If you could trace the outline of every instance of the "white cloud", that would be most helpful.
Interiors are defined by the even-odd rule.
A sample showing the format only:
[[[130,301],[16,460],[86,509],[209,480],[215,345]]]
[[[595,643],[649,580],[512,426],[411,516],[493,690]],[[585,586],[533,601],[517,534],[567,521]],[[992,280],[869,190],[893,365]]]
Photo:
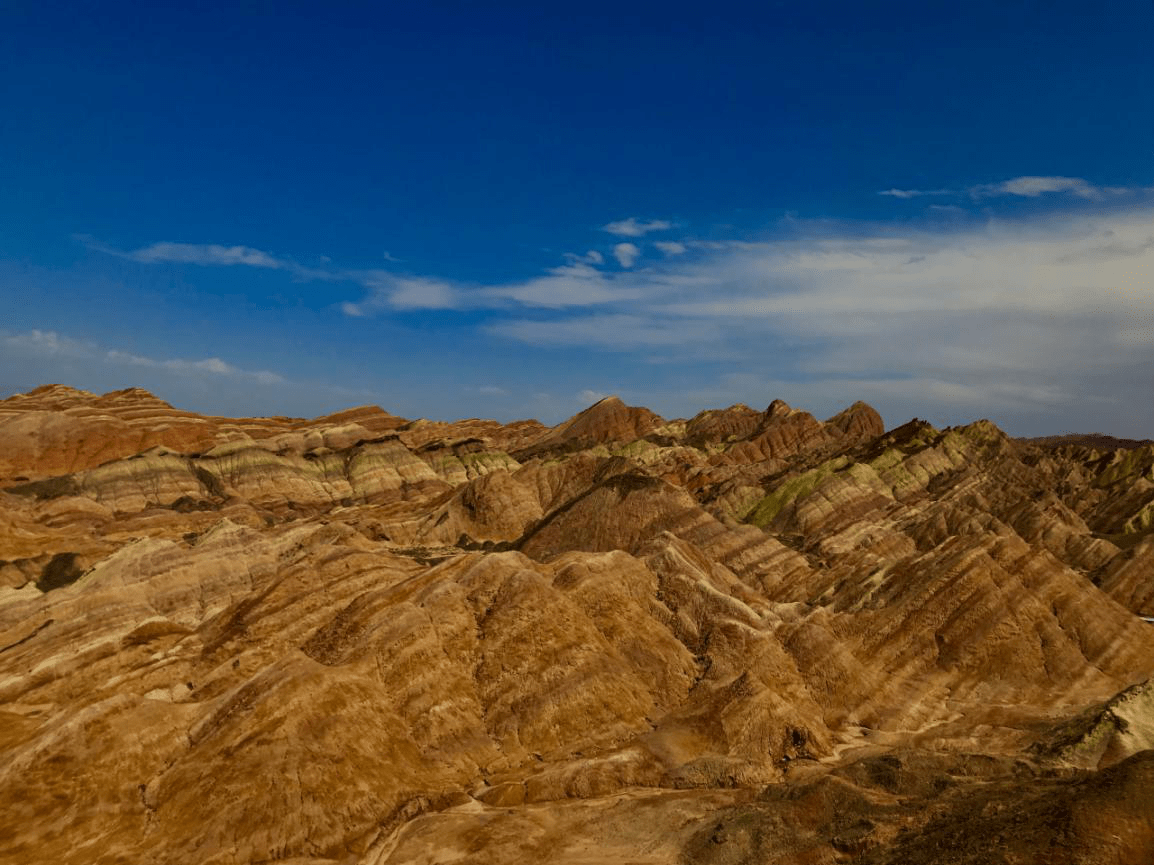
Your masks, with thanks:
[[[628,275],[606,274],[589,265],[571,264],[551,269],[543,276],[522,282],[485,287],[474,292],[470,299],[475,306],[507,306],[509,301],[526,306],[558,309],[569,307],[595,306],[642,300],[649,289],[639,283],[630,280]]]
[[[53,331],[34,329],[26,332],[4,335],[3,344],[9,349],[21,354],[28,354],[46,357],[82,358],[91,355],[93,349],[89,344],[62,336]]]
[[[341,310],[348,316],[363,317],[389,311],[408,311],[420,309],[503,309],[520,306],[548,309],[601,306],[640,301],[661,292],[660,278],[641,280],[628,273],[605,273],[590,264],[587,256],[567,256],[571,263],[550,269],[540,276],[517,282],[477,286],[454,285],[440,280],[382,274],[365,281],[370,290],[362,301],[341,303]],[[631,262],[640,252],[633,246],[633,252],[625,250],[619,254]]]
[[[215,244],[197,244],[161,242],[127,253],[127,257],[144,263],[164,262],[189,263],[203,265],[216,265],[220,266],[241,265],[274,269],[286,269],[288,264],[263,251],[244,246],[233,246],[227,247]]]
[[[127,252],[109,247],[87,237],[80,238],[89,248],[144,263],[175,262],[205,265],[242,265],[287,271],[299,279],[357,282],[368,291],[361,300],[340,302],[336,307],[348,317],[367,317],[382,313],[429,310],[501,308],[513,304],[550,308],[597,305],[640,299],[639,291],[622,280],[602,273],[595,267],[605,262],[603,254],[591,249],[583,255],[566,254],[567,264],[548,270],[542,276],[512,283],[472,287],[454,284],[444,280],[416,275],[400,275],[381,270],[309,269],[250,247],[184,244],[164,242]],[[629,267],[641,254],[635,244],[623,243],[616,246],[613,254],[623,267]]]
[[[635,244],[628,242],[623,242],[615,245],[613,249],[613,253],[619,264],[624,268],[631,268],[640,256],[640,250]]]
[[[653,245],[667,256],[675,256],[684,254],[688,249],[683,243],[672,241],[656,241]]]
[[[457,290],[445,281],[416,277],[402,277],[384,272],[365,273],[361,281],[370,291],[360,303],[344,302],[339,306],[347,316],[364,317],[383,311],[443,310],[460,307],[462,303]]]
[[[455,290],[448,284],[437,280],[418,278],[402,278],[393,280],[390,289],[389,302],[396,309],[450,309],[457,305]]]
[[[355,278],[351,273],[333,269],[327,266],[331,260],[326,256],[321,256],[320,260],[326,267],[316,268],[301,265],[289,258],[279,257],[265,251],[242,245],[196,244],[176,242],[159,242],[133,250],[122,250],[103,243],[87,235],[76,235],[76,239],[92,250],[145,264],[169,263],[176,264],[192,264],[200,266],[245,266],[286,272],[301,280],[340,281]]]
[[[1086,429],[1127,424],[1133,436],[1154,434],[1154,296],[1154,208],[1135,208],[1090,216],[1053,214],[1019,219],[927,225],[921,229],[823,223],[808,237],[802,222],[792,228],[790,239],[697,245],[698,259],[670,259],[628,276],[629,295],[607,301],[599,311],[575,316],[508,319],[488,324],[488,333],[534,345],[632,353],[640,359],[772,364],[808,406],[807,388],[833,412],[840,400],[871,399],[895,419],[932,411],[952,423],[992,413],[1023,430]],[[746,391],[731,398],[757,402],[757,394]],[[1107,398],[1125,393],[1130,396],[1113,403]]]
[[[506,389],[499,386],[491,385],[483,385],[476,388],[476,392],[482,395],[493,396],[503,396],[508,395],[508,391]]]
[[[673,226],[671,222],[664,220],[652,220],[648,222],[639,221],[634,216],[627,219],[611,222],[605,225],[602,230],[618,236],[633,237],[640,237],[650,232],[670,230]]]
[[[581,404],[587,406],[594,404],[606,398],[608,394],[603,392],[587,388],[579,392],[576,396],[576,401]]]
[[[904,189],[892,188],[878,193],[880,195],[893,197],[901,199],[908,199],[925,196],[951,195],[956,194],[953,190],[945,189],[920,190],[916,189]]]
[[[1083,179],[1079,178],[1056,176],[1023,176],[998,183],[978,185],[970,188],[969,192],[973,197],[978,198],[1009,195],[1034,198],[1047,193],[1061,193],[1066,192],[1085,199],[1096,199],[1102,197],[1102,190]]]
[[[66,359],[106,365],[137,367],[167,371],[187,375],[242,379],[262,384],[278,384],[286,382],[282,376],[268,371],[251,371],[238,368],[216,357],[197,360],[175,359],[158,359],[112,349],[104,349],[94,343],[77,340],[49,331],[34,329],[26,332],[4,335],[0,342],[7,351],[16,355]]]
[[[369,314],[367,311],[370,307],[370,302],[367,300],[359,304],[351,302],[342,302],[339,307],[344,314],[351,317],[364,317]]]
[[[1082,178],[1059,176],[1022,176],[1003,181],[974,185],[964,190],[964,194],[976,199],[1010,196],[1033,198],[1052,193],[1067,193],[1086,200],[1098,200],[1108,194],[1118,196],[1140,191],[1149,191],[1135,188],[1113,186],[1100,188]],[[909,199],[926,196],[941,196],[962,195],[963,191],[942,188],[929,190],[890,188],[877,194],[902,199]]]
[[[105,359],[118,363],[157,369],[162,369],[194,375],[204,373],[211,375],[249,379],[261,384],[279,384],[285,381],[280,375],[267,371],[248,371],[240,369],[216,357],[199,360],[169,359],[160,360],[115,350],[108,350],[102,355]]]
[[[1140,281],[1144,260],[1154,265],[1154,244],[1149,243],[1154,228],[1140,217],[1125,219],[1057,219],[1042,223],[989,223],[979,228],[944,232],[911,232],[880,237],[828,236],[802,241],[772,243],[715,258],[709,265],[731,289],[702,298],[680,298],[664,308],[674,314],[734,317],[843,315],[852,328],[860,323],[849,319],[854,315],[967,312],[1023,310],[1033,312],[1086,312],[1103,309],[1110,285]],[[716,270],[723,261],[724,273]]]

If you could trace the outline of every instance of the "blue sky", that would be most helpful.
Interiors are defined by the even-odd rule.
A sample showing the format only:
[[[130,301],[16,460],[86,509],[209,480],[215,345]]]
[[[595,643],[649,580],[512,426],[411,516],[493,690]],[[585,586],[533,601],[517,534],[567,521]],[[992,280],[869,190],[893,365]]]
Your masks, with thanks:
[[[180,406],[207,412],[310,415],[371,401],[405,417],[535,417],[554,423],[608,392],[671,417],[741,401],[761,408],[778,396],[823,417],[865,398],[894,426],[916,415],[944,425],[988,416],[1016,435],[1085,431],[1154,436],[1154,71],[1151,3],[623,4],[185,4],[181,6],[104,3],[4,4],[0,30],[0,393],[55,380],[98,391],[139,384]]]

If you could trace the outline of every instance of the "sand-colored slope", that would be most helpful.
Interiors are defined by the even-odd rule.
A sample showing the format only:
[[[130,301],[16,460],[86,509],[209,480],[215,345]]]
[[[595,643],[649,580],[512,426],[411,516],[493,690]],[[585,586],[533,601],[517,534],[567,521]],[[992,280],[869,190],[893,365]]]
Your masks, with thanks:
[[[1138,862],[1153,841],[1147,784],[1154,627],[1144,621],[1154,589],[1147,510],[1154,480],[1147,448],[1113,452],[1012,441],[987,421],[945,431],[916,420],[885,433],[875,411],[859,402],[824,423],[777,400],[763,412],[739,405],[671,423],[610,398],[551,430],[533,422],[408,422],[371,407],[311,420],[198,418],[137,390],[99,396],[54,386],[0,402],[0,802],[0,862],[883,862],[987,861]],[[1020,801],[1020,838],[1004,809]],[[1062,837],[1066,858],[1044,859]]]

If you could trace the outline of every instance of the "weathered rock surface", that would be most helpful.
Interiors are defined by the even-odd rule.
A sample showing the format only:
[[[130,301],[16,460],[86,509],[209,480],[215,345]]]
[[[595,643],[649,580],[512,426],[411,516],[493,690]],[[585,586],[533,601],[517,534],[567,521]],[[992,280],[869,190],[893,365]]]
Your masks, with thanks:
[[[1147,862],[1154,859],[1154,624],[1154,500],[1154,446],[1100,448],[1100,438],[1015,441],[986,421],[941,431],[917,419],[887,432],[875,410],[859,402],[825,422],[776,400],[764,412],[741,405],[671,422],[608,397],[564,424],[408,421],[369,406],[312,420],[200,418],[136,389],[99,396],[54,384],[0,404],[0,861],[232,863],[671,862]]]

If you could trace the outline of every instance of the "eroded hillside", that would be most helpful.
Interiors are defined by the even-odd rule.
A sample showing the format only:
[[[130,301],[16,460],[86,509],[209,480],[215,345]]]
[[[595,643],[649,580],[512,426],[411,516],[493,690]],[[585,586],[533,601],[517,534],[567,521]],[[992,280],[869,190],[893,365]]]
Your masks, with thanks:
[[[54,385],[0,401],[0,854],[4,862],[343,863],[1154,862],[1154,654],[1154,611],[1154,445],[1099,450],[1081,440],[1013,441],[987,420],[941,431],[917,419],[887,431],[875,410],[860,402],[824,422],[776,400],[764,411],[739,405],[672,422],[609,397],[563,424],[409,421],[369,406],[314,420],[201,418],[135,389],[100,396]]]

